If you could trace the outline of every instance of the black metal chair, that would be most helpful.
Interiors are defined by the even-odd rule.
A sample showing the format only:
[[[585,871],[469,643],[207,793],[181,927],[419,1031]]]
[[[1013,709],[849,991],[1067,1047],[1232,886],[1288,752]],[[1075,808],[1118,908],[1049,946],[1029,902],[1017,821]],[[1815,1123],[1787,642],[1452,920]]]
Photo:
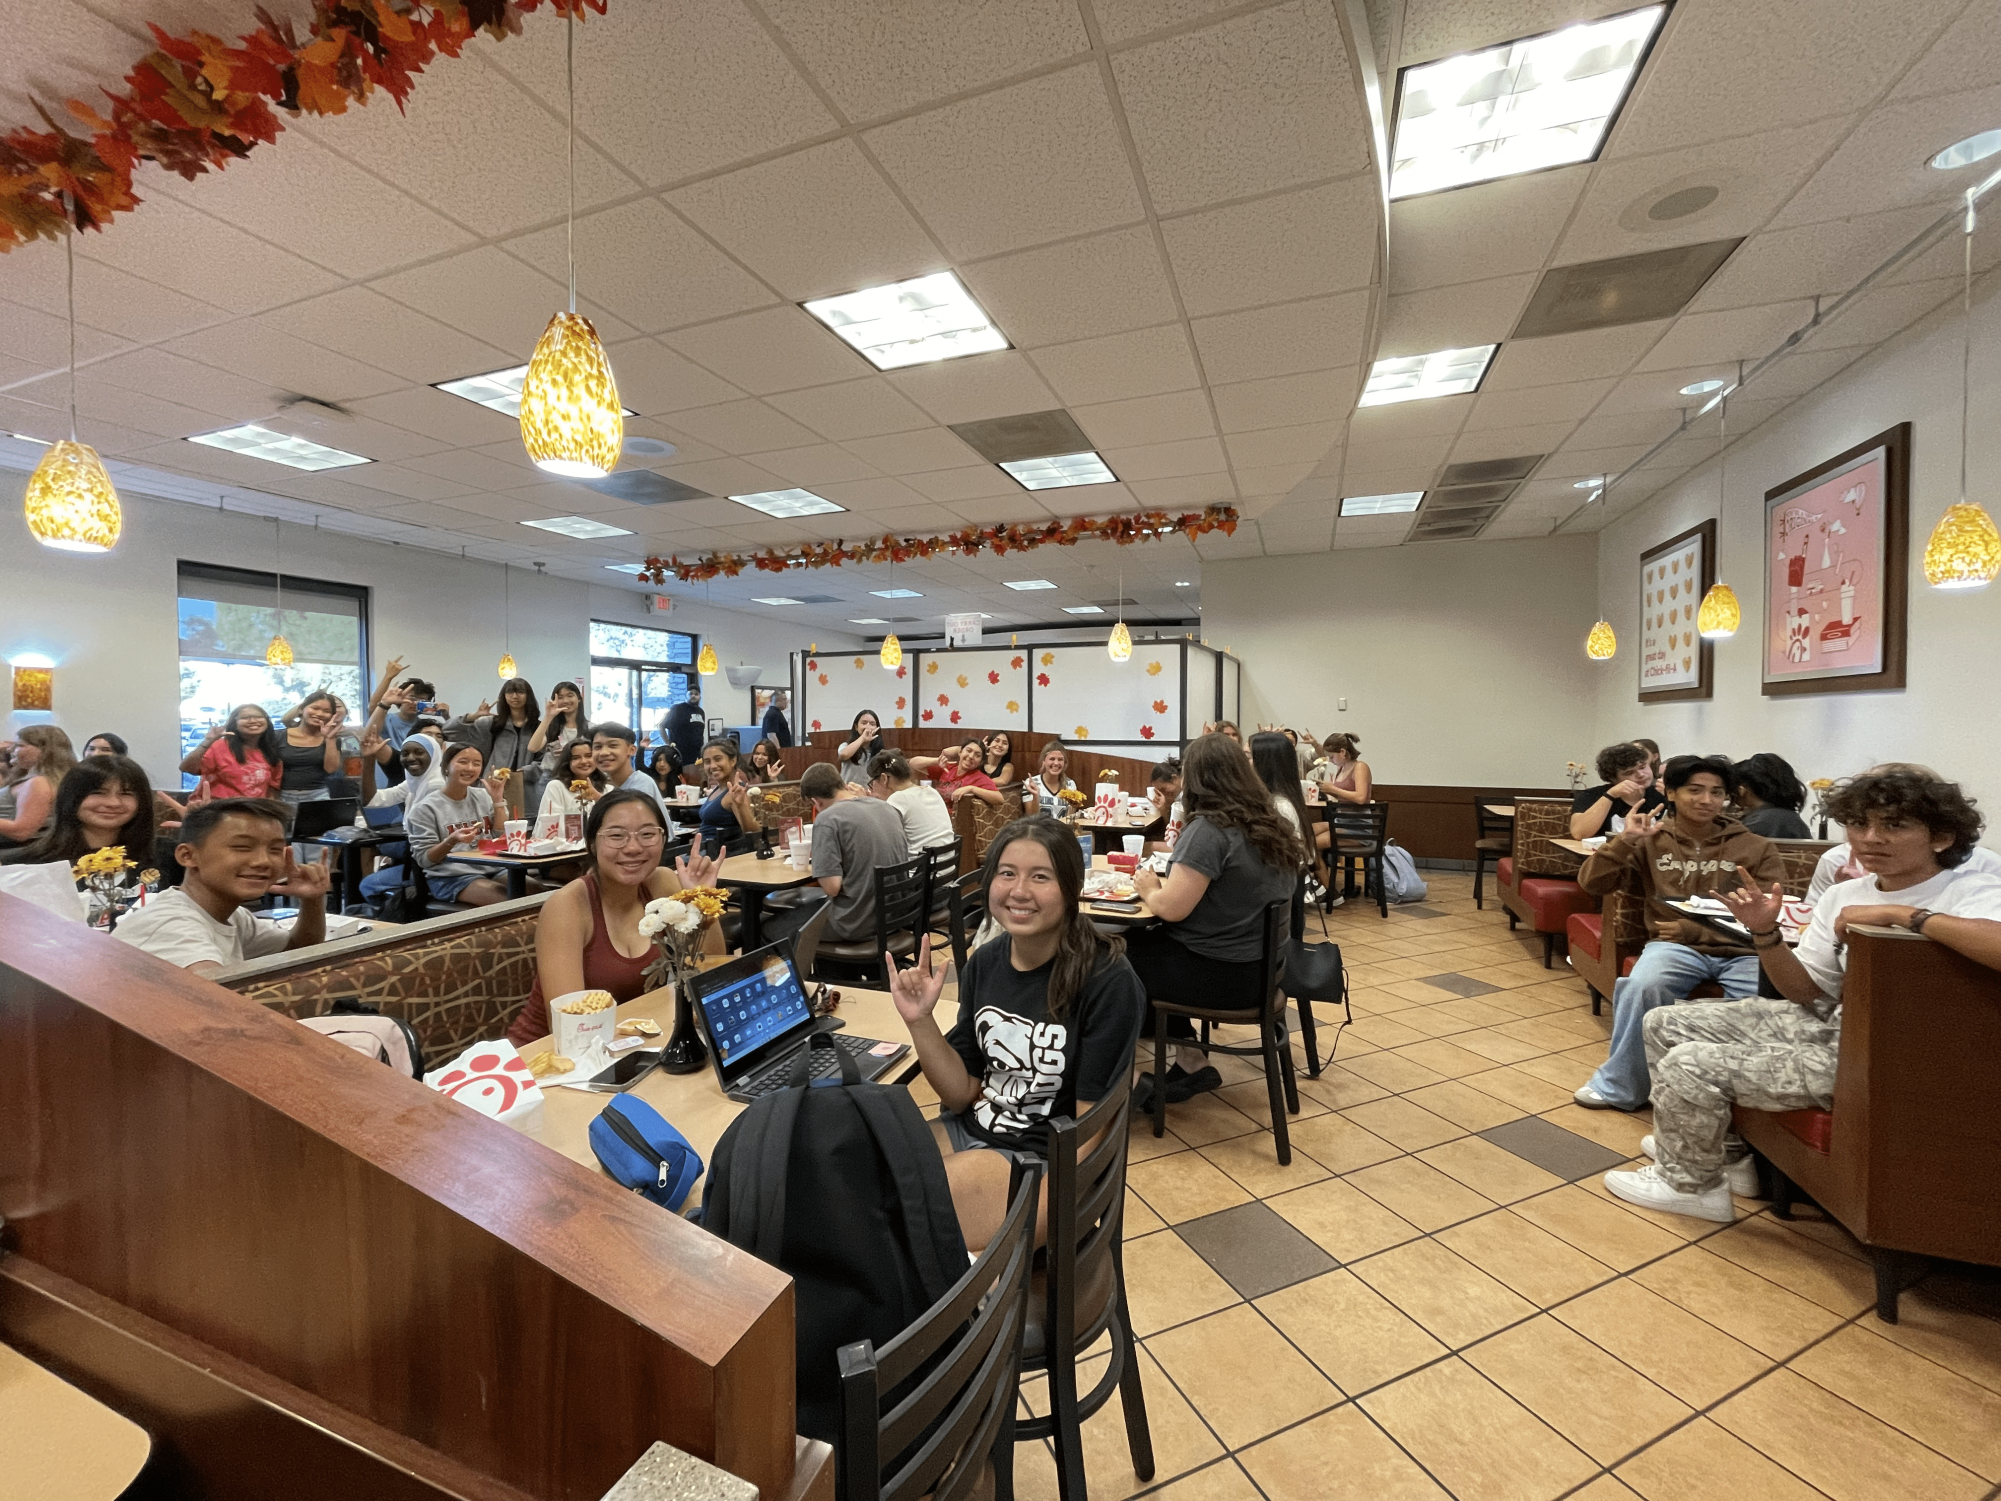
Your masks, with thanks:
[[[963,839],[961,835],[948,843],[929,848],[922,852],[928,862],[926,903],[927,925],[934,930],[946,919],[945,902],[960,873]]]
[[[1372,881],[1381,917],[1387,918],[1386,888],[1382,875],[1383,853],[1387,843],[1388,803],[1349,804],[1329,802],[1322,804],[1330,835],[1330,847],[1326,853],[1329,869],[1328,897],[1324,905],[1330,910],[1336,879],[1340,879],[1348,895],[1354,894],[1353,877],[1358,865],[1363,879],[1362,894],[1366,900]]]
[[[973,935],[977,932],[986,911],[987,878],[985,865],[981,864],[961,874],[951,885],[944,913],[945,927],[957,973],[963,977]],[[936,931],[935,916],[932,930]]]
[[[1170,1039],[1166,1030],[1170,1016],[1179,1015],[1201,1023],[1201,1046],[1210,1052],[1263,1058],[1278,1161],[1282,1167],[1291,1162],[1286,1114],[1297,1114],[1300,1108],[1286,1022],[1284,983],[1287,953],[1291,942],[1292,899],[1288,897],[1265,908],[1261,953],[1252,982],[1257,1002],[1245,1007],[1205,1007],[1153,998],[1156,1087],[1150,1096],[1154,1136],[1164,1135],[1167,1109],[1165,1082]],[[1257,1045],[1226,1045],[1209,1040],[1213,1025],[1251,1025],[1260,1029]]]
[[[901,958],[914,954],[927,924],[929,858],[921,854],[898,866],[877,867],[874,871],[876,933],[873,941],[822,941],[815,962],[837,964],[862,971],[884,989],[890,984],[884,958],[886,951]]]
[[[1000,1231],[946,1296],[878,1352],[867,1339],[839,1350],[842,1416],[840,1465],[846,1501],[965,1501],[984,1486],[988,1464],[993,1462],[996,1497],[1011,1501],[1014,1431],[1023,1333],[1027,1315],[1041,1167],[1017,1167],[1008,1215]]]
[[[1490,811],[1488,806],[1495,799],[1477,794],[1473,798],[1476,826],[1476,838],[1474,844],[1476,859],[1475,893],[1476,909],[1483,909],[1484,873],[1490,861],[1495,862],[1512,851],[1515,818],[1510,814],[1498,814]]]
[[[1089,1495],[1080,1426],[1120,1393],[1133,1469],[1143,1482],[1154,1478],[1155,1462],[1123,1272],[1122,1239],[1131,1101],[1130,1070],[1125,1070],[1116,1086],[1080,1119],[1059,1116],[1049,1124],[1046,1252],[1031,1289],[1023,1358],[1023,1372],[1047,1371],[1049,1414],[1019,1422],[1016,1440],[1053,1439],[1061,1501],[1085,1501]],[[1077,1360],[1109,1331],[1110,1357],[1105,1373],[1088,1393],[1078,1394]],[[1069,1331],[1068,1337],[1049,1338],[1052,1331]]]

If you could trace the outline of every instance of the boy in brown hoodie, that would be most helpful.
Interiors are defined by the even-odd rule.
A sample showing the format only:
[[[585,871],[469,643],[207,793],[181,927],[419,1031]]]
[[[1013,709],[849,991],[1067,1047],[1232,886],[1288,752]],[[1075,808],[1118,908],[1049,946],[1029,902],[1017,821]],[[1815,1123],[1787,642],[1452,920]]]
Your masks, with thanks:
[[[1641,1109],[1649,1103],[1651,1086],[1643,1036],[1643,1020],[1653,1009],[1682,1000],[1703,983],[1718,983],[1731,1000],[1756,995],[1759,967],[1751,945],[1684,916],[1666,903],[1737,887],[1739,866],[1755,875],[1761,889],[1784,880],[1784,860],[1775,844],[1724,815],[1732,766],[1724,756],[1671,758],[1661,777],[1673,815],[1633,813],[1622,830],[1587,860],[1577,878],[1585,891],[1601,895],[1637,878],[1653,938],[1642,951],[1632,972],[1615,985],[1613,1027],[1607,1060],[1573,1098],[1587,1108]]]

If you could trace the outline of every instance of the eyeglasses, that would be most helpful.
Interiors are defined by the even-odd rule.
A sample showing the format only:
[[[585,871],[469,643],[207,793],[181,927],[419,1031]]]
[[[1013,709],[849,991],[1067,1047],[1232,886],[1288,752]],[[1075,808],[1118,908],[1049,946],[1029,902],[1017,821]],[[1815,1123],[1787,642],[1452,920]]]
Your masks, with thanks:
[[[656,848],[664,843],[665,835],[662,829],[650,828],[636,831],[620,830],[605,831],[599,834],[598,840],[608,848],[621,849],[629,845],[635,845],[641,848]]]

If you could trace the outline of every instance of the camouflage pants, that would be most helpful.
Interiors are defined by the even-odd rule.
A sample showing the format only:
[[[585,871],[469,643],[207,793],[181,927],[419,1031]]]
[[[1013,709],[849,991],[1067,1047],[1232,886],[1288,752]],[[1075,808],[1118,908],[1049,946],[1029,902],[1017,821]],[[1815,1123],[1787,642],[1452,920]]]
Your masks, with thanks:
[[[1839,1036],[1838,1022],[1821,1021],[1813,1012],[1785,1000],[1755,999],[1712,1004],[1687,1004],[1656,1009],[1645,1018],[1644,1039],[1651,1073],[1655,1140],[1660,1176],[1678,1191],[1699,1193],[1720,1184],[1733,1103],[1772,1112],[1832,1105]]]

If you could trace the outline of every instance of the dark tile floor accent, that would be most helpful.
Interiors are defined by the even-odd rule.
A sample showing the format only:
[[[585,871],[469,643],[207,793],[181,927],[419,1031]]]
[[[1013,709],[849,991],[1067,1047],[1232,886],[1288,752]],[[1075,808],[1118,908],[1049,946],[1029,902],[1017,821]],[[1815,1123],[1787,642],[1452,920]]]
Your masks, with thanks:
[[[1444,910],[1420,904],[1399,905],[1398,910],[1401,914],[1422,919],[1431,919],[1447,917],[1451,914]]]
[[[1205,1216],[1174,1227],[1180,1238],[1246,1299],[1255,1299],[1338,1268],[1338,1261],[1260,1201]]]
[[[1424,983],[1440,988],[1460,997],[1474,997],[1497,992],[1502,988],[1456,973],[1445,973],[1426,977]]]
[[[1572,1182],[1619,1167],[1627,1160],[1619,1153],[1539,1117],[1526,1117],[1479,1133],[1481,1137],[1556,1176]]]

